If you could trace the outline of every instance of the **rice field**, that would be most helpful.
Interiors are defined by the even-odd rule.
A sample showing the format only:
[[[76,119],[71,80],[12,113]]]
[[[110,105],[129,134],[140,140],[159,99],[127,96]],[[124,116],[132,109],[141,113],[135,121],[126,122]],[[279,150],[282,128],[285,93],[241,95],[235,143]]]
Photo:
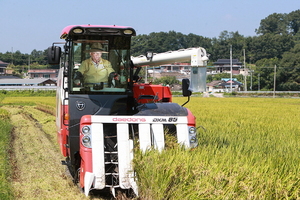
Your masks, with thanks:
[[[149,151],[143,154],[137,150],[135,157],[134,164],[138,179],[140,199],[154,200],[161,199],[177,200],[185,199],[189,200],[198,199],[300,199],[300,128],[299,123],[300,99],[286,98],[214,98],[192,97],[190,102],[185,106],[191,110],[197,119],[199,146],[192,150],[187,150],[178,146],[165,150],[161,153],[154,151]],[[55,104],[55,97],[8,97],[1,100],[1,105],[12,106],[21,105],[32,106],[39,110],[38,106],[54,110]],[[3,161],[8,158],[2,153],[1,158],[1,173],[0,182],[7,183],[1,180],[10,180],[7,164]],[[52,125],[43,127],[50,130],[44,130],[48,135],[53,134],[53,138],[57,136]],[[10,119],[10,113],[0,110],[0,119]],[[182,104],[187,100],[182,97],[173,97],[173,101]],[[50,120],[37,118],[42,125]],[[2,194],[12,194],[6,191],[1,187]],[[48,151],[57,151],[57,145]],[[11,186],[7,184],[7,190],[11,190]],[[52,181],[60,182],[59,178]],[[64,198],[69,199],[64,192]]]
[[[19,97],[21,96],[16,97],[12,96],[13,97],[5,97],[1,102],[2,104],[9,105],[24,105],[28,106],[32,105],[41,104],[49,106],[53,108],[54,109],[56,105],[56,102],[55,97],[45,97],[41,96],[37,97],[36,96],[28,97]]]
[[[300,180],[299,176],[300,166],[300,131],[299,122],[300,99],[266,98],[209,98],[193,97],[187,106],[197,118],[199,146],[192,151],[185,151],[181,149],[168,150],[161,154],[150,152],[146,155],[141,155],[135,162],[141,188],[148,188],[143,194],[149,199],[300,199]],[[181,105],[185,100],[185,98],[174,98],[173,100]]]

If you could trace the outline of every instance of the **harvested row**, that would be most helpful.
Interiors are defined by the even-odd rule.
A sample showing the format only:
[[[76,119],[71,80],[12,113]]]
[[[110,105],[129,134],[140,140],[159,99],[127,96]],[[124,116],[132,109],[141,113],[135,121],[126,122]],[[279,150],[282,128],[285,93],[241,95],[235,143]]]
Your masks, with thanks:
[[[13,127],[11,146],[11,162],[13,166],[12,179],[13,192],[16,199],[85,199],[85,198],[67,177],[65,167],[60,164],[61,156],[56,143],[54,116],[45,113],[35,109],[31,106],[4,106],[1,108],[8,110],[11,114],[11,120]]]

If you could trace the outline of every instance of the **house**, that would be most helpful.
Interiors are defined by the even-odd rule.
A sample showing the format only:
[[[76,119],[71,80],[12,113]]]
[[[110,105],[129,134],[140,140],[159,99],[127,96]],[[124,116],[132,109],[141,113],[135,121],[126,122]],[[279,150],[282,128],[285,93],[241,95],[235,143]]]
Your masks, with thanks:
[[[214,65],[216,73],[231,73],[231,63],[230,59],[218,59],[217,62],[214,62]],[[238,62],[240,61],[237,59],[232,59],[232,74],[236,75],[241,73],[240,72],[242,67],[242,62]]]
[[[165,64],[155,68],[154,69],[150,67],[147,71],[148,73],[148,77],[152,77],[159,78],[166,76],[174,76],[179,80],[183,79],[184,78],[190,78],[191,69],[191,64],[189,63],[173,63],[171,64]],[[207,75],[213,75],[221,73],[231,73],[231,63],[230,59],[218,59],[217,62],[214,62],[214,66],[207,66]],[[248,70],[244,69],[244,68],[241,61],[240,63],[238,59],[232,59],[232,74],[235,75],[241,74],[244,75],[248,75]]]
[[[169,76],[174,76],[179,80],[180,80],[184,78],[188,78],[190,77],[190,73],[191,67],[190,63],[174,63],[170,64],[167,64],[161,65],[157,67],[151,67],[147,68],[147,73],[149,78],[150,77],[159,78]]]
[[[232,91],[240,91],[243,85],[243,84],[235,79],[235,78],[231,80],[230,78],[224,78],[221,80],[213,81],[209,83],[206,84],[208,93],[209,92],[230,92],[230,88],[232,87]]]
[[[9,63],[4,62],[0,60],[0,74],[6,74],[6,69],[9,64]]]
[[[232,80],[228,79],[228,80],[223,82],[223,83],[220,84],[220,87],[224,88],[224,92],[230,92],[230,91],[232,87],[232,91],[240,91],[243,84],[242,83],[235,80]]]
[[[58,75],[58,71],[60,70],[57,69],[30,69],[32,70],[28,70],[28,74],[29,78],[34,79],[38,78],[42,78],[56,80]]]
[[[207,90],[209,92],[224,92],[224,88],[223,86],[219,86],[224,82],[226,81],[219,80],[215,80],[217,81],[213,81],[211,82],[206,84]]]
[[[163,65],[160,66],[161,70],[161,72],[175,72],[183,74],[188,74],[190,73],[191,65],[188,63],[175,63],[171,64],[167,64]]]

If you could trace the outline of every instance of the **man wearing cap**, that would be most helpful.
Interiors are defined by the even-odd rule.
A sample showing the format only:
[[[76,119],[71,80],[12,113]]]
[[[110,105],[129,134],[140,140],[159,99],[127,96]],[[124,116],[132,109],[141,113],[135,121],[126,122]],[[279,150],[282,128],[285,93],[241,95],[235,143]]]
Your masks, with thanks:
[[[114,71],[110,62],[109,61],[102,58],[102,53],[107,53],[102,49],[102,45],[99,43],[94,43],[91,45],[91,49],[86,52],[89,52],[91,57],[88,59],[83,61],[81,65],[78,70],[83,76],[84,82],[86,84],[90,84],[103,82],[107,82],[109,74]]]

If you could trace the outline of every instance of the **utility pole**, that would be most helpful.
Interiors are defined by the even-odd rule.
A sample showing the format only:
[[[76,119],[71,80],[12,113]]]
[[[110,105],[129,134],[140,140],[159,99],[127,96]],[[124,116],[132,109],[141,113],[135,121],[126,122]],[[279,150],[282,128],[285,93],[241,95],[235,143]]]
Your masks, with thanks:
[[[13,48],[12,46],[11,55],[11,60],[12,66],[14,64],[13,61]]]
[[[246,74],[246,69],[245,54],[245,49],[243,49],[244,59],[244,82],[245,88],[244,86],[244,91],[247,91],[247,80],[248,70]]]
[[[230,75],[230,81],[231,79],[230,84],[230,91],[232,94],[232,45],[230,45],[230,72],[231,70]]]
[[[27,75],[29,75],[30,65],[30,56],[29,54],[28,63],[28,70]]]
[[[258,91],[260,91],[260,72],[258,75]]]
[[[273,98],[275,98],[275,95],[276,91],[275,93],[276,89],[276,64],[274,67],[274,85],[273,94]]]
[[[250,66],[251,80],[250,79],[251,86],[250,84],[250,89],[252,92],[252,80],[253,82],[252,78],[253,72],[251,68],[251,66]]]

